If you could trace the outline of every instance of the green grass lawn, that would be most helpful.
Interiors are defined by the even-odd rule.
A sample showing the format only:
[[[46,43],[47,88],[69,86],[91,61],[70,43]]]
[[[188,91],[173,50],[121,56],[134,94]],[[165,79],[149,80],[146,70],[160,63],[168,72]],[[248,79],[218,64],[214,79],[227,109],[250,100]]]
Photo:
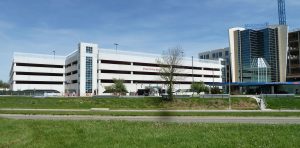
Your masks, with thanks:
[[[274,109],[300,109],[300,98],[298,97],[287,97],[283,98],[265,98],[267,104],[267,108]]]
[[[300,125],[272,125],[250,124],[215,124],[193,123],[188,124],[170,123],[135,122],[115,121],[61,121],[31,120],[22,120],[0,119],[0,147],[43,147],[47,148],[60,147],[68,147],[72,148],[77,147],[126,147],[130,148],[135,147],[218,147],[268,147],[272,148],[281,147],[300,147]]]
[[[176,101],[170,102],[166,102],[161,100],[161,98],[108,98],[104,99],[88,98],[41,98],[19,97],[0,97],[0,108],[38,108],[61,109],[80,109],[99,108],[122,109],[227,109],[229,104],[227,99],[202,99],[198,98],[182,99],[176,99]],[[232,98],[232,109],[258,109],[258,107],[255,100],[250,98]]]

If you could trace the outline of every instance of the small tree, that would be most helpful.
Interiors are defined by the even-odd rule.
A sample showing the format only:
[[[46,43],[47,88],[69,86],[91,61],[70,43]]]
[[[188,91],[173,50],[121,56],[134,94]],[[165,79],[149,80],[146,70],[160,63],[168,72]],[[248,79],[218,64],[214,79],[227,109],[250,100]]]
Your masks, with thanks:
[[[115,95],[119,95],[117,96],[123,95],[128,92],[125,85],[124,84],[124,80],[120,79],[113,79],[114,84],[113,84],[110,86],[106,86],[105,89],[105,93],[113,93]]]
[[[161,58],[157,59],[157,62],[160,67],[160,71],[159,71],[161,78],[165,81],[167,86],[168,100],[172,101],[174,99],[173,95],[174,83],[177,79],[178,78],[174,75],[180,71],[177,67],[177,66],[182,64],[182,62],[183,54],[182,56],[183,51],[181,47],[174,47],[176,48],[171,48],[168,50],[167,51],[163,51],[162,56]]]
[[[0,81],[0,88],[9,88],[10,86],[10,84],[6,83],[1,80]]]
[[[211,88],[211,94],[221,94],[221,89],[220,91],[219,87],[215,86]]]
[[[110,86],[105,86],[105,90],[104,93],[115,93],[114,86],[113,87],[114,84]]]
[[[125,85],[124,84],[124,80],[119,79],[115,79],[113,80],[114,82],[115,88],[115,92],[120,95],[123,95],[127,93],[128,92]]]
[[[209,91],[207,86],[204,86],[206,85],[202,82],[194,82],[193,84],[192,82],[191,89],[192,91],[197,92],[198,96],[201,92],[208,92]]]

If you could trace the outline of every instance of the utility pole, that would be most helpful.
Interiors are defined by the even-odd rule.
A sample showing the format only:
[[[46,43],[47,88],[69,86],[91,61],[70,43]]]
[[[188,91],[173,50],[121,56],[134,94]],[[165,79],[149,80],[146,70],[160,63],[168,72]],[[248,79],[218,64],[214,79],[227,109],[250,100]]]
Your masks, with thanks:
[[[119,45],[118,43],[114,43],[116,52],[117,55],[118,44]]]

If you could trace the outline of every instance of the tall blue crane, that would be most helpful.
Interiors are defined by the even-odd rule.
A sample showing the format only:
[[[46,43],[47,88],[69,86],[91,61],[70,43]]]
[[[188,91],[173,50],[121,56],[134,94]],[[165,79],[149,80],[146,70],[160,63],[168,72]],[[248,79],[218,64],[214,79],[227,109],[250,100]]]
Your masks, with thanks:
[[[279,25],[286,25],[286,15],[285,4],[285,0],[278,0],[278,13],[279,21]]]

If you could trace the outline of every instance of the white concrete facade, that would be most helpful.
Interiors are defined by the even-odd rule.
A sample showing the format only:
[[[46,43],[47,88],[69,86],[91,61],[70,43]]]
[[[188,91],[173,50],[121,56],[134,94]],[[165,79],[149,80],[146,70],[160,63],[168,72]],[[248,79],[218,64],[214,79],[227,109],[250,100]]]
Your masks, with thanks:
[[[65,57],[58,58],[50,60],[52,56],[48,56],[50,59],[44,60],[45,64],[51,64],[56,61],[56,63],[64,66],[60,70],[40,67],[26,67],[29,71],[36,72],[45,72],[52,71],[64,73],[62,77],[39,76],[48,81],[52,80],[65,82],[61,85],[57,86],[45,85],[45,89],[54,89],[67,94],[74,94],[82,96],[97,95],[104,94],[105,86],[113,85],[113,79],[123,79],[127,88],[128,92],[135,93],[139,89],[144,89],[149,86],[157,86],[166,89],[164,82],[159,75],[160,68],[155,61],[162,56],[158,54],[147,54],[143,53],[114,50],[98,48],[98,44],[84,43],[79,43],[77,50]],[[182,65],[178,65],[180,69],[178,80],[175,85],[175,90],[180,89],[189,89],[192,82],[197,82],[201,81],[206,82],[223,82],[221,77],[222,73],[221,70],[222,66],[220,61],[212,60],[194,60],[192,69],[192,59],[184,58]],[[11,83],[13,90],[24,90],[36,87],[38,88],[40,84],[33,84],[19,85],[15,83],[21,78],[25,80],[31,80],[31,76],[15,75],[22,67],[15,64],[19,62],[26,63],[39,63],[39,60],[27,61],[25,56],[23,57],[21,53],[18,57],[15,54],[12,69]]]
[[[24,90],[56,90],[64,94],[65,80],[65,74],[64,76],[65,70],[64,66],[65,64],[65,57],[59,56],[48,55],[36,54],[18,53],[14,53],[14,54],[10,76],[11,89],[15,91]]]

